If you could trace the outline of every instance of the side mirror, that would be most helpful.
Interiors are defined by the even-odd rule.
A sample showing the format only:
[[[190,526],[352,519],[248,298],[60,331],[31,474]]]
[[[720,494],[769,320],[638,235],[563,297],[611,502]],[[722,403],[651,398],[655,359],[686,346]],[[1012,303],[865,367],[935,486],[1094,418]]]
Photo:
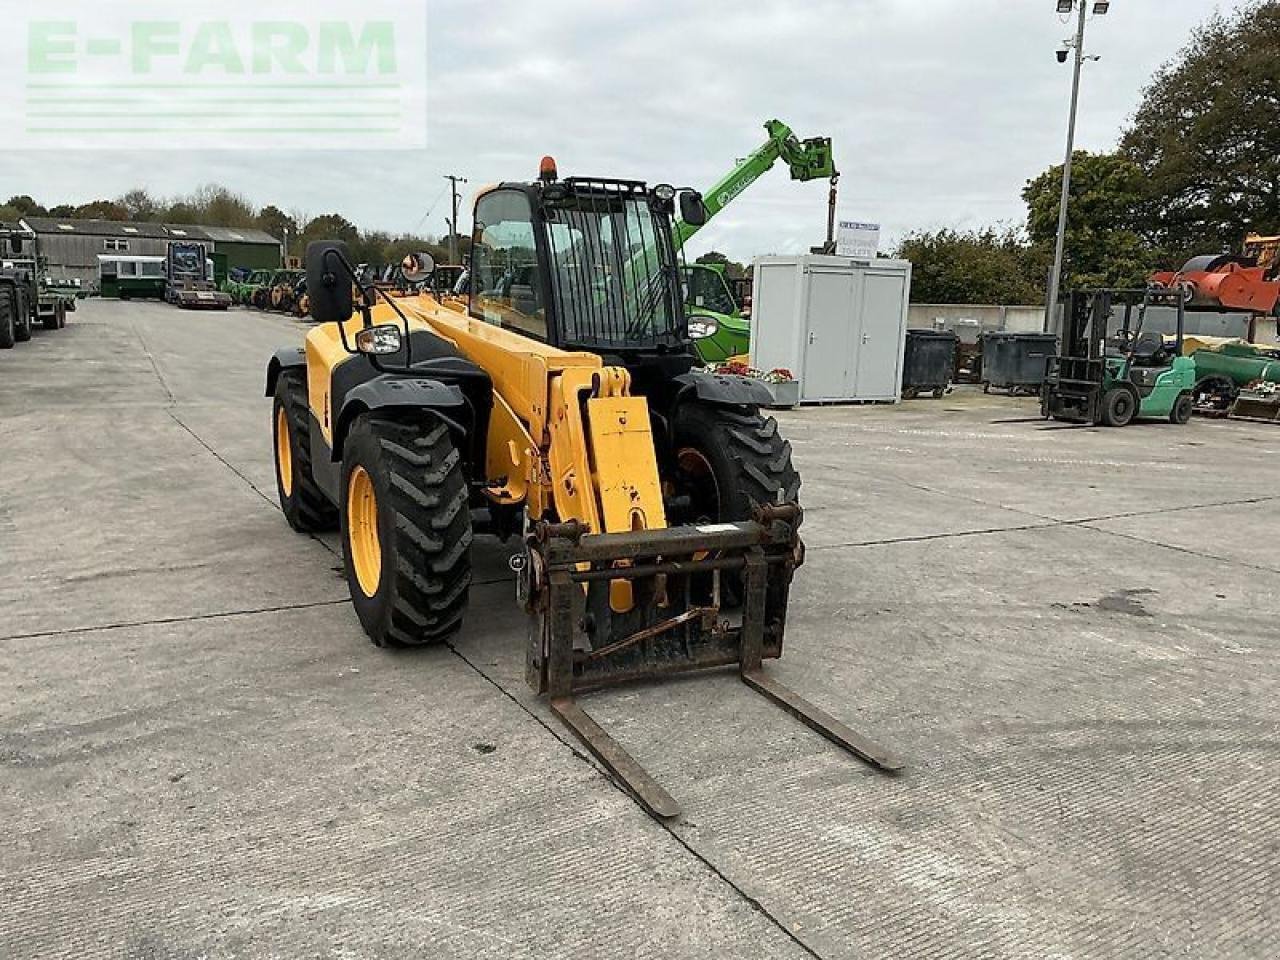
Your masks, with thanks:
[[[698,192],[693,190],[684,190],[679,197],[680,220],[691,226],[700,227],[707,223],[708,216],[702,195]]]
[[[24,246],[22,236],[15,234],[10,234],[10,246],[13,253],[18,254],[22,252]]]
[[[424,252],[406,254],[401,263],[401,271],[407,283],[419,283],[426,280],[434,273],[436,265],[432,256]]]
[[[316,241],[309,244],[306,253],[306,280],[312,317],[318,322],[344,322],[352,317],[354,306],[352,283],[354,276],[350,263],[349,250],[345,243],[334,241]]]

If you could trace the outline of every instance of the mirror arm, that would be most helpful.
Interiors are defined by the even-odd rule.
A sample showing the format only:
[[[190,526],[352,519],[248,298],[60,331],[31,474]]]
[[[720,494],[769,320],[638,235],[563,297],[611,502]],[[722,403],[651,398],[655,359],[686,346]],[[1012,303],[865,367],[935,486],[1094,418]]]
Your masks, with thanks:
[[[389,304],[400,319],[403,325],[406,356],[406,369],[412,365],[412,351],[409,322],[406,316],[392,297],[375,286],[373,289],[376,295],[381,294],[384,300]]]
[[[360,282],[352,265],[335,249],[325,251],[325,257],[334,256],[350,280],[361,292],[361,303],[360,307],[364,328],[372,327],[371,302],[380,294],[397,314],[403,324],[406,356],[406,369],[412,365],[412,347],[408,321],[407,317],[391,297],[375,285],[366,286]],[[338,323],[340,338],[345,351],[352,353],[358,353],[351,346],[345,333],[345,324]],[[374,355],[368,354],[374,367],[381,372],[387,372],[387,368]]]

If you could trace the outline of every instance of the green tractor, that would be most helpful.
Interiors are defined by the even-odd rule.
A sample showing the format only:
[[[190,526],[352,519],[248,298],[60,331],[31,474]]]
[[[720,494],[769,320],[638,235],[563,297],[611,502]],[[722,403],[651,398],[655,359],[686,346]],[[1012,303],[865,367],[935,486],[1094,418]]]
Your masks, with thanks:
[[[1186,304],[1182,290],[1151,288],[1142,290],[1084,290],[1071,293],[1062,336],[1062,353],[1051,361],[1041,396],[1041,414],[1047,419],[1119,427],[1140,419],[1163,419],[1180,425],[1188,422],[1194,409],[1195,363],[1182,355]],[[1155,304],[1176,307],[1176,334],[1171,344],[1161,332],[1142,330],[1148,308]],[[1120,312],[1121,322],[1114,335],[1109,335],[1109,322]]]
[[[268,269],[259,269],[251,272],[239,279],[229,279],[225,289],[231,295],[233,302],[239,305],[250,305],[254,291],[267,285],[271,278],[273,271]]]

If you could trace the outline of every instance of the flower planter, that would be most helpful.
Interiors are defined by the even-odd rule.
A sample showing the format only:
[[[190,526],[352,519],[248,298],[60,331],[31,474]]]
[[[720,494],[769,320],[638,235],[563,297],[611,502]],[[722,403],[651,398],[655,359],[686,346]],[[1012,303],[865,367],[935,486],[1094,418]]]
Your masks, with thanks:
[[[770,391],[773,396],[773,401],[769,406],[773,408],[792,408],[798,406],[800,401],[800,382],[795,380],[787,380],[789,381],[773,382],[764,381],[765,385]]]

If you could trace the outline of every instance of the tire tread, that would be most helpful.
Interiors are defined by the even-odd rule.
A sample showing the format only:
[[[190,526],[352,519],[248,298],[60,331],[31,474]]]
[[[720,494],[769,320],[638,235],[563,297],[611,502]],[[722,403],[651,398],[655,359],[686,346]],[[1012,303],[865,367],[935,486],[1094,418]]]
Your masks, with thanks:
[[[382,637],[372,636],[374,644],[407,647],[441,643],[460,628],[472,580],[470,552],[473,536],[467,491],[460,456],[445,425],[436,420],[412,422],[376,415],[365,418],[368,428],[376,438],[388,476],[390,508],[394,513],[395,553],[390,611]]]

